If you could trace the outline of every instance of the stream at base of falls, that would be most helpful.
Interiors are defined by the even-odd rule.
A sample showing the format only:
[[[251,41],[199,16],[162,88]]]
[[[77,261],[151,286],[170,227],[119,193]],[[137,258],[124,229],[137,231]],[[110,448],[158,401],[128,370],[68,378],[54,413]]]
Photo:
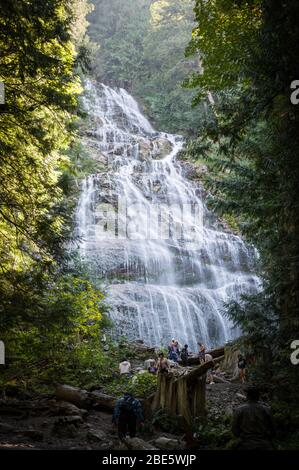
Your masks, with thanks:
[[[106,286],[106,302],[117,333],[134,340],[139,339],[152,346],[166,346],[174,336],[181,344],[188,344],[190,350],[197,351],[197,342],[203,342],[208,347],[222,345],[238,334],[224,314],[224,303],[234,299],[239,299],[241,294],[258,292],[259,280],[254,272],[255,250],[243,242],[241,238],[227,230],[207,208],[204,201],[204,192],[200,185],[187,179],[178,157],[184,145],[184,139],[180,136],[157,132],[141,112],[134,98],[122,89],[116,89],[88,80],[85,87],[84,105],[89,116],[88,127],[82,140],[88,152],[105,166],[105,170],[84,179],[76,216],[77,233],[80,237],[78,250],[92,277]]]

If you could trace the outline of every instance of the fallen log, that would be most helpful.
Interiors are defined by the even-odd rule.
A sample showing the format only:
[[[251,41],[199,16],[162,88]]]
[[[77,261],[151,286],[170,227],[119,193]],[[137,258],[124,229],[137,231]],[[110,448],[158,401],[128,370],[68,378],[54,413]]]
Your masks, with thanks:
[[[214,358],[216,358],[224,355],[224,347],[219,347],[221,348],[214,349],[210,351],[209,351],[205,354],[209,354]],[[190,366],[199,364],[199,357],[197,356],[192,356],[188,358],[188,365]]]
[[[90,398],[92,401],[93,407],[94,407],[105,410],[106,411],[113,411],[116,403],[116,398],[110,395],[108,395],[98,391],[94,391],[89,394]]]
[[[91,407],[92,402],[89,396],[90,394],[86,390],[82,390],[76,387],[71,386],[67,385],[63,385],[59,384],[56,388],[55,393],[56,399],[62,401],[68,402],[73,404],[79,408],[87,409]]]
[[[57,400],[63,401],[71,403],[79,408],[88,409],[94,407],[109,411],[113,411],[115,404],[115,397],[102,393],[98,391],[91,392],[71,386],[67,385],[63,385],[59,384],[56,388],[55,395]]]
[[[184,379],[189,383],[203,375],[210,369],[212,369],[216,363],[220,362],[224,359],[224,355],[223,355],[205,363],[198,366],[193,369],[187,374],[178,378],[177,381]]]

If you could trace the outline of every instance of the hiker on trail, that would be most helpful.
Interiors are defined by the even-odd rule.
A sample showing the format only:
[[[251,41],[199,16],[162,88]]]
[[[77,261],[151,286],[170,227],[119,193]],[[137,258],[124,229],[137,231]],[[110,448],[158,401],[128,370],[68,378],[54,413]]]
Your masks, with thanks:
[[[188,346],[189,345],[185,344],[181,351],[181,357],[182,365],[185,367],[189,366],[188,365],[188,357],[189,355]]]
[[[241,354],[239,354],[238,357],[238,364],[239,376],[242,383],[246,382],[245,381],[246,375],[246,361],[243,355]]]
[[[163,373],[168,373],[169,367],[169,363],[167,359],[162,352],[158,354],[159,355],[157,363],[157,372],[162,374]]]
[[[112,420],[113,424],[118,426],[118,435],[121,440],[125,438],[128,433],[131,438],[135,437],[136,433],[137,423],[142,425],[144,421],[144,418],[141,404],[139,400],[135,399],[131,393],[125,393],[123,397],[116,401],[116,405],[114,409]]]
[[[129,361],[125,358],[124,358],[122,362],[119,365],[119,371],[120,375],[129,375],[131,372],[131,365]]]
[[[206,363],[205,362],[205,351],[206,349],[203,343],[198,343],[199,348],[199,352],[198,357],[199,355],[199,360],[200,364]]]
[[[273,446],[271,440],[275,434],[273,421],[270,409],[259,402],[259,390],[255,387],[248,387],[246,391],[248,403],[235,409],[233,416],[232,429],[233,435],[240,439],[237,445],[237,450],[273,450]]]

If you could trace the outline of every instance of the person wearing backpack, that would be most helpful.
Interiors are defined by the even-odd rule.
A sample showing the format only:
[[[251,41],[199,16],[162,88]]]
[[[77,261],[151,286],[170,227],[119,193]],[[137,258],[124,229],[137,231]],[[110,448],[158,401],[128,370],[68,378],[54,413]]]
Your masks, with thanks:
[[[144,421],[144,418],[141,404],[139,400],[134,398],[132,394],[127,392],[122,398],[118,399],[115,406],[113,415],[112,420],[113,424],[118,425],[118,435],[121,440],[125,438],[128,432],[131,438],[136,436],[137,423],[142,425]]]

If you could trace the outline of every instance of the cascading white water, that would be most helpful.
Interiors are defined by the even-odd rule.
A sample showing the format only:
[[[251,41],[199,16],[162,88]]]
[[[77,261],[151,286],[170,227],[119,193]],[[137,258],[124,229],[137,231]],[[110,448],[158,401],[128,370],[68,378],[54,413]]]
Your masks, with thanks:
[[[107,164],[107,170],[83,180],[82,191],[77,212],[77,227],[81,239],[79,247],[80,253],[94,276],[107,284],[107,301],[110,307],[110,315],[119,334],[124,334],[132,339],[140,338],[150,345],[160,346],[175,337],[182,343],[188,343],[191,350],[196,350],[198,340],[202,341],[209,347],[224,343],[233,337],[235,333],[223,312],[223,303],[237,298],[243,293],[254,292],[258,287],[258,279],[253,273],[253,251],[237,236],[224,229],[214,215],[206,208],[202,194],[202,189],[185,178],[180,163],[175,159],[185,143],[183,137],[156,132],[148,121],[141,113],[135,100],[123,89],[114,90],[104,85],[87,80],[86,87],[85,105],[88,112],[90,125],[84,143],[95,158],[104,158]]]

